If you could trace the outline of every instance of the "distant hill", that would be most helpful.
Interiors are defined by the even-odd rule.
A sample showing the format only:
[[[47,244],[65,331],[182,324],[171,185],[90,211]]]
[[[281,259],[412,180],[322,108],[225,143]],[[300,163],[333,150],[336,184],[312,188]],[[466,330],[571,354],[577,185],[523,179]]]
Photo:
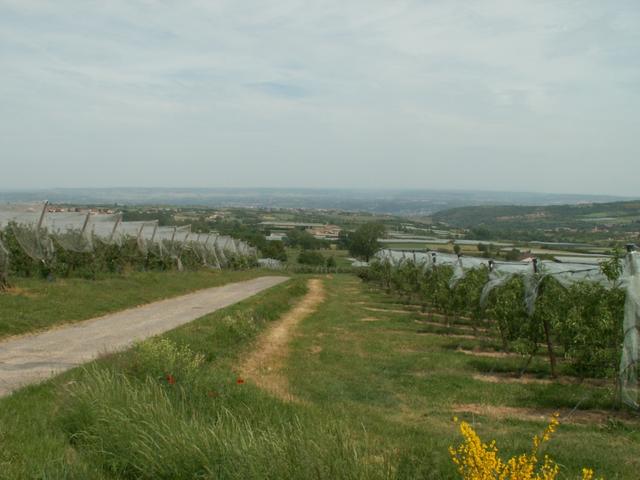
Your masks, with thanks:
[[[623,202],[587,203],[568,205],[526,206],[503,205],[491,206],[472,206],[448,209],[433,214],[433,221],[460,228],[486,228],[504,231],[533,229],[561,229],[593,230],[600,228],[605,229],[640,230],[640,201],[627,201]]]
[[[587,202],[608,202],[626,199],[618,197],[590,195],[547,194],[523,192],[506,192],[443,190],[353,189],[250,188],[83,188],[24,190],[0,190],[0,202],[40,201],[45,199],[55,203],[90,204],[168,205],[185,206],[329,209],[411,216],[427,216],[443,210],[472,205],[534,205],[575,204]],[[465,218],[465,210],[460,210],[460,216],[446,214],[450,221]],[[492,212],[489,208],[478,212]],[[514,207],[491,207],[508,209]],[[509,216],[508,210],[503,216]]]

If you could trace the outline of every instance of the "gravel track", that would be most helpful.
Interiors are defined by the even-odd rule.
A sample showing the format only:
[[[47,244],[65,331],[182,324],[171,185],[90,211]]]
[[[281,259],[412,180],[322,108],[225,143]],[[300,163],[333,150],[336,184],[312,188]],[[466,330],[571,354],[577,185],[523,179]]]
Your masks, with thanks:
[[[35,334],[29,334],[0,341],[0,398],[24,386],[38,382],[94,359],[99,355],[125,349],[135,342],[167,331],[245,299],[285,281],[288,277],[266,276],[250,280],[197,291],[189,294],[148,304]]]

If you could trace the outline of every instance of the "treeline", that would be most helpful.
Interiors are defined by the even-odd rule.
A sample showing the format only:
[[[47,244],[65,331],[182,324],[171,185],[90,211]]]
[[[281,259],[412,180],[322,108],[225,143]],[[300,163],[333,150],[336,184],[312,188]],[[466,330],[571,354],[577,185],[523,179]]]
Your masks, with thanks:
[[[569,205],[529,206],[508,205],[459,207],[435,213],[431,218],[434,222],[457,228],[463,228],[472,230],[471,237],[481,240],[508,239],[522,241],[540,240],[549,241],[570,241],[577,242],[609,239],[612,231],[625,239],[632,239],[635,232],[640,231],[640,201]],[[596,225],[606,225],[606,231],[592,231]]]

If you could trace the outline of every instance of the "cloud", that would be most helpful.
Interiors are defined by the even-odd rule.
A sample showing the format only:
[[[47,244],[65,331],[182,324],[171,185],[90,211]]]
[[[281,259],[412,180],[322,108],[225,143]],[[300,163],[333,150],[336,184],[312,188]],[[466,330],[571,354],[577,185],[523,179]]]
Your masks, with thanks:
[[[636,1],[567,3],[494,0],[479,2],[361,0],[352,2],[252,1],[115,1],[108,2],[0,0],[0,138],[4,168],[0,186],[164,185],[205,186],[361,186],[474,188],[496,181],[509,189],[637,194],[637,185],[626,172],[640,152],[635,133],[640,99],[640,7]],[[540,171],[535,185],[524,172]],[[93,164],[105,165],[96,179]]]
[[[276,82],[257,82],[259,83],[249,84],[248,87],[257,89],[265,93],[277,97],[290,98],[292,99],[306,97],[308,94],[304,89],[294,85]]]

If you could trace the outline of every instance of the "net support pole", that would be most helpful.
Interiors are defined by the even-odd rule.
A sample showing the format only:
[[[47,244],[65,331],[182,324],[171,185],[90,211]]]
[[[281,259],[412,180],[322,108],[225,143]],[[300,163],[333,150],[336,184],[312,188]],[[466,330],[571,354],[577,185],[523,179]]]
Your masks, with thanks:
[[[86,216],[84,220],[83,227],[82,225],[81,235],[84,235],[90,219],[91,213],[92,212],[88,211]]]
[[[156,234],[158,227],[158,222],[156,222],[154,226],[154,227],[150,241],[151,244],[153,244],[155,239]]]
[[[41,235],[41,229],[48,209],[49,201],[45,200],[38,222],[36,226],[36,232],[35,230],[37,244],[39,249],[44,253],[44,249],[42,244]],[[45,263],[45,259],[43,257],[42,262]],[[46,254],[43,255],[46,259],[47,255]]]
[[[48,201],[45,201],[40,215],[39,220],[37,224],[37,232],[39,232],[43,224],[49,203]]]
[[[118,227],[122,219],[122,214],[120,214],[117,218],[115,223],[112,229],[109,239],[109,243],[111,244],[112,242]]]

